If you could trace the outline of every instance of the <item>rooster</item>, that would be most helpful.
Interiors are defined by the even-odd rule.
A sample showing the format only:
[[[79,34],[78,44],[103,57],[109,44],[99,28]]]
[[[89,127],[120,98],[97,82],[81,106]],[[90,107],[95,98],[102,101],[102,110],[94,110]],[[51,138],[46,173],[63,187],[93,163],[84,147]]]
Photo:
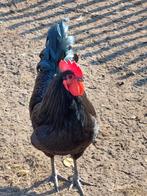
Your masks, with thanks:
[[[71,186],[75,186],[83,196],[82,182],[79,176],[76,160],[80,157],[88,146],[95,141],[95,139],[98,133],[98,125],[96,119],[96,113],[94,107],[88,99],[86,95],[83,83],[83,73],[77,62],[78,58],[76,54],[74,54],[72,47],[74,43],[74,38],[68,35],[68,27],[65,20],[62,20],[50,28],[48,32],[45,47],[40,54],[40,61],[37,66],[37,76],[29,107],[32,126],[34,131],[31,137],[31,142],[34,147],[42,151],[47,156],[51,158],[51,162],[52,174],[50,178],[54,183],[56,191],[59,191],[58,183],[58,179],[63,177],[57,175],[54,159],[54,155],[66,155],[70,154],[74,162],[74,174],[71,182]]]

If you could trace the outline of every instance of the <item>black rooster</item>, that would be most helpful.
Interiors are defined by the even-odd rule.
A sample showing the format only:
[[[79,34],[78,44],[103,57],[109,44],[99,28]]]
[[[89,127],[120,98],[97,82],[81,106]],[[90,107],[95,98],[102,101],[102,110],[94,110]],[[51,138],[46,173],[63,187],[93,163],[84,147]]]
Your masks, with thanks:
[[[45,49],[40,54],[41,59],[37,66],[37,70],[38,72],[34,89],[30,102],[30,115],[34,131],[31,137],[32,144],[51,158],[52,174],[52,178],[57,192],[58,190],[58,180],[59,176],[56,171],[54,161],[54,155],[71,155],[74,161],[74,173],[71,185],[77,187],[83,196],[83,193],[77,167],[76,160],[82,155],[84,151],[96,138],[98,131],[98,126],[96,122],[96,114],[93,106],[88,99],[84,91],[83,81],[83,75],[80,67],[76,64],[77,56],[73,53],[72,46],[74,41],[72,36],[68,36],[68,27],[64,21],[61,21],[50,28],[48,32]]]

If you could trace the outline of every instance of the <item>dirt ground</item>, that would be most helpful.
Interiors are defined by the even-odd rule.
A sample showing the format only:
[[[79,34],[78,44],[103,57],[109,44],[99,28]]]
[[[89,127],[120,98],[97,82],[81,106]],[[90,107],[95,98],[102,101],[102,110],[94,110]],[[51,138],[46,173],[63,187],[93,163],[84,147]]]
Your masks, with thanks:
[[[95,184],[95,186],[84,186],[85,196],[147,196],[147,4],[146,0],[63,0],[50,1],[44,0],[1,0],[0,7],[0,195],[4,196],[35,195],[45,196],[50,195],[56,195],[51,184],[45,182],[51,171],[50,160],[44,154],[33,147],[30,143],[30,137],[32,130],[29,117],[28,106],[34,83],[36,74],[36,65],[39,60],[38,55],[44,46],[46,33],[51,24],[66,17],[70,19],[69,25],[71,34],[75,36],[76,40],[75,47],[80,58],[79,63],[82,67],[85,73],[85,82],[87,94],[94,105],[96,109],[101,130],[98,137],[96,146],[90,146],[79,160],[78,165],[80,174],[84,180]],[[72,168],[64,166],[62,162],[65,157],[56,157],[56,161],[58,172],[67,177],[72,174]],[[61,182],[60,187],[61,191],[58,195],[75,196],[80,194],[74,189],[70,190]],[[15,2],[15,4],[9,2]]]

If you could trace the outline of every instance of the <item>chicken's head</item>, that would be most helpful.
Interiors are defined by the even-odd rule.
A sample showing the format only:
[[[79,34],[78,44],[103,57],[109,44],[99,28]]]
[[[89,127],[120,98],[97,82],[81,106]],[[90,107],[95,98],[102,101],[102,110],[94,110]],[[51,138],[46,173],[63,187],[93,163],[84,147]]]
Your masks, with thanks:
[[[76,63],[75,61],[71,62],[73,61],[68,61],[66,62],[65,60],[61,60],[59,63],[59,69],[62,73],[66,73],[64,74],[63,83],[63,84],[66,90],[70,92],[73,96],[82,96],[84,93],[83,76],[82,70],[80,68]]]

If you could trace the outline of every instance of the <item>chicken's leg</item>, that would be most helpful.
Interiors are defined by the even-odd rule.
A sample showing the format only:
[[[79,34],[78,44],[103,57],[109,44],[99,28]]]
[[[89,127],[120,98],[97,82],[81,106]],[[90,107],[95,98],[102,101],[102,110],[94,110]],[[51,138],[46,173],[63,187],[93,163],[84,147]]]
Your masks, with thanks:
[[[78,171],[77,167],[77,163],[75,159],[74,160],[74,174],[72,178],[72,181],[70,187],[71,189],[73,186],[77,188],[81,196],[83,196],[84,195],[82,187],[81,180],[80,180]]]
[[[84,181],[80,179],[77,167],[77,164],[76,159],[72,159],[74,160],[74,174],[72,178],[70,188],[75,187],[77,188],[81,196],[84,196],[84,193],[82,188],[82,184],[85,185],[92,186],[96,186],[90,183],[84,182]]]
[[[65,181],[67,181],[65,178],[59,175],[57,175],[57,172],[54,161],[54,157],[51,157],[51,162],[52,174],[49,179],[49,181],[54,183],[54,184],[55,189],[58,193],[59,191],[58,179]]]

